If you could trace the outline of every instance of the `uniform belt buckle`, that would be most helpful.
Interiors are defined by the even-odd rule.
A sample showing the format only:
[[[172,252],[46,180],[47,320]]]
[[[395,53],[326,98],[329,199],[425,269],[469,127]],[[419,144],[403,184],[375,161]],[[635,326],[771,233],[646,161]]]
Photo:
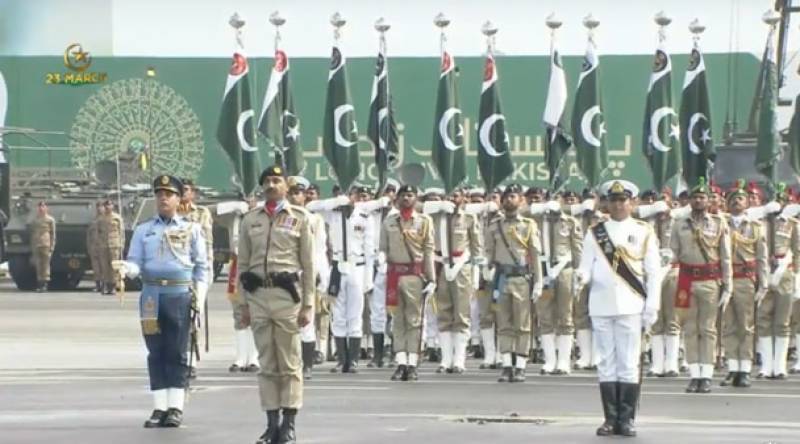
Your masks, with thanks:
[[[167,286],[169,285],[169,281],[165,279],[163,279],[159,281],[159,284],[162,286]]]
[[[701,272],[700,269],[694,268],[696,269],[692,269],[692,274],[694,277],[698,277],[701,276]]]

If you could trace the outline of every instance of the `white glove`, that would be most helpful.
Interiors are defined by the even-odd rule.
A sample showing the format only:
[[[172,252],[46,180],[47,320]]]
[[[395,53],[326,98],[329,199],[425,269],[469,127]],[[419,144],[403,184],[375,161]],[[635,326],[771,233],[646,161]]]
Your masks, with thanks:
[[[579,269],[575,269],[573,275],[573,285],[582,286],[586,286],[589,282],[589,277],[583,270]]]
[[[788,217],[796,217],[799,213],[800,215],[800,204],[787,204],[781,212],[781,216]]]
[[[789,264],[790,258],[789,256],[785,256],[778,260],[778,264],[777,268],[774,272],[770,274],[768,280],[770,289],[776,289],[779,287],[785,273],[787,269]]]
[[[482,272],[483,276],[483,279],[488,282],[494,281],[493,280],[495,276],[495,271],[496,271],[494,267],[485,267]]]
[[[568,208],[571,208],[569,212],[571,216],[576,217],[581,215],[584,211],[583,205],[581,204],[573,204]]]
[[[772,201],[764,205],[764,210],[766,214],[778,213],[781,209],[781,204],[776,201]]]
[[[448,201],[443,201],[440,203],[440,207],[445,213],[450,214],[454,213],[456,208],[456,206],[452,201],[446,200]]]
[[[471,261],[472,265],[479,266],[483,266],[487,265],[488,262],[486,258],[482,256],[474,256],[476,257],[472,257]]]
[[[333,197],[334,206],[335,208],[343,206],[347,206],[351,204],[350,198],[346,195],[341,195],[334,198]]]
[[[382,196],[382,197],[377,200],[379,200],[382,207],[385,208],[390,206],[391,204],[391,200],[390,198],[386,196]]]
[[[661,261],[662,266],[666,266],[670,265],[674,256],[674,254],[671,249],[667,248],[663,248],[659,250]]]
[[[560,202],[555,200],[550,200],[552,201],[548,201],[545,205],[546,211],[551,212],[560,212],[561,210],[561,206]]]
[[[432,296],[436,289],[436,283],[432,281],[429,281],[422,290],[422,293],[426,296]]]
[[[686,206],[674,209],[670,212],[671,216],[676,219],[681,218],[688,217],[691,213],[691,207],[690,205],[686,205]]]
[[[652,204],[648,205],[639,205],[638,210],[639,217],[644,218],[648,218],[660,213],[670,211],[669,205],[664,201],[657,201]]]
[[[719,307],[723,308],[726,307],[730,300],[732,296],[732,294],[730,290],[724,290],[721,295],[720,298],[719,303]]]
[[[555,279],[555,278],[549,276],[545,276],[543,280],[543,286],[548,287],[548,288],[551,287]]]
[[[647,331],[654,325],[657,320],[658,314],[658,309],[656,308],[645,307],[645,310],[641,313],[642,325]]]
[[[493,201],[490,201],[486,203],[486,211],[489,212],[494,212],[499,211],[499,208],[497,204]]]
[[[594,211],[595,205],[595,200],[593,199],[587,199],[581,204],[583,212],[590,212]]]
[[[134,279],[140,275],[140,269],[137,264],[132,262],[121,260],[112,260],[112,268],[116,269],[126,277],[130,279]]]
[[[763,300],[766,295],[768,291],[768,289],[767,288],[763,288],[756,291],[755,296],[755,303],[758,304]]]
[[[196,308],[198,315],[202,315],[204,311],[205,307],[205,303],[207,295],[208,289],[208,283],[200,281],[195,283],[196,303]]]
[[[531,299],[534,303],[535,302],[541,297],[543,290],[543,284],[540,282],[536,282],[533,287],[531,293]]]

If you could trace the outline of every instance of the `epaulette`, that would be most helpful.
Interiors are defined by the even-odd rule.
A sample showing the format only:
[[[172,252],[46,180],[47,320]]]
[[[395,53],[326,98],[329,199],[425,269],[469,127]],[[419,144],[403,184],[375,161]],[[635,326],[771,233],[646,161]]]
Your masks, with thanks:
[[[311,213],[305,208],[304,207],[291,204],[287,204],[285,208],[291,212],[295,211],[303,215],[303,217],[308,218],[309,218]]]

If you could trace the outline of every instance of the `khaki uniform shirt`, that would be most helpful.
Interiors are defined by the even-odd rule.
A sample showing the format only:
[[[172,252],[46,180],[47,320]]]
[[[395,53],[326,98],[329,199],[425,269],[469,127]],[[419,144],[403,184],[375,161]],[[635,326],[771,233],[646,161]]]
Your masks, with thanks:
[[[793,255],[791,264],[796,272],[800,269],[800,222],[796,218],[777,215],[773,219],[767,216],[764,220],[765,230],[767,239],[768,253],[772,255],[769,259],[774,262],[776,258],[783,257],[790,253]],[[772,252],[768,250],[775,248]],[[775,265],[773,262],[773,269]]]
[[[454,254],[454,259],[464,254],[469,253],[470,257],[475,258],[482,256],[483,249],[480,228],[480,223],[476,215],[461,211],[451,214],[439,213],[432,215],[434,238],[437,255],[442,256],[445,262],[449,252],[441,250],[444,245],[449,245],[449,250],[450,254]],[[449,239],[443,239],[447,234],[447,218],[450,218]]]
[[[542,270],[540,261],[538,260],[541,249],[540,239],[537,224],[533,219],[522,217],[517,214],[510,217],[503,215],[492,220],[487,229],[487,235],[485,241],[487,259],[491,263],[514,266],[528,266],[533,273],[536,282],[542,282]],[[508,248],[502,238],[503,234],[508,242]]]
[[[187,207],[182,204],[178,206],[178,214],[184,216],[188,221],[199,224],[205,240],[208,259],[208,263],[210,266],[213,262],[214,253],[213,246],[213,220],[211,212],[208,208],[189,203]]]
[[[570,262],[567,266],[571,266],[575,268],[579,267],[582,250],[583,234],[581,224],[576,218],[560,212],[557,217],[547,214],[542,217],[539,227],[540,231],[541,248],[539,252],[543,255],[543,260],[552,266],[561,261],[562,258],[570,258]]]
[[[287,272],[291,273],[300,272],[301,303],[304,308],[313,308],[315,301],[314,236],[312,232],[312,217],[304,208],[287,203],[271,218],[264,207],[255,208],[244,216],[240,229],[238,252],[238,273],[249,271],[263,278],[267,278],[267,273]],[[243,295],[243,288],[239,291]]]
[[[766,288],[767,284],[768,268],[768,259],[766,235],[764,224],[760,221],[755,221],[751,220],[745,216],[738,218],[728,215],[726,218],[729,224],[731,236],[732,260],[732,264],[742,264],[748,262],[756,262],[756,277],[757,289]]]
[[[113,212],[109,215],[105,214],[101,216],[98,225],[99,243],[108,248],[113,248],[120,249],[124,248],[125,242],[125,229],[122,217],[117,212]]]
[[[674,261],[691,265],[700,265],[719,262],[721,267],[722,277],[722,286],[725,290],[732,291],[731,244],[729,226],[723,217],[715,214],[705,213],[700,220],[695,220],[691,216],[674,220],[670,241],[674,256]],[[703,244],[703,250],[700,249],[699,244]]]
[[[43,216],[38,215],[33,221],[31,225],[32,230],[31,237],[31,245],[34,249],[43,248],[49,248],[51,252],[55,249],[56,235],[56,223],[54,218],[48,214]]]
[[[434,236],[432,219],[428,216],[415,211],[408,220],[404,220],[399,212],[388,215],[384,221],[380,235],[379,250],[385,253],[388,263],[401,263],[422,262],[425,279],[430,282],[435,281],[434,262]]]

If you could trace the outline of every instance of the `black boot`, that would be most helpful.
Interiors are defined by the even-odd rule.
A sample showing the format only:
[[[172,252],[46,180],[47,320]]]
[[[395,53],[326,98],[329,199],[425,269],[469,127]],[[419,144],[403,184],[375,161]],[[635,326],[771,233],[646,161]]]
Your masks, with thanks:
[[[711,391],[711,379],[709,378],[702,378],[699,380],[699,384],[697,388],[697,393],[710,393]]]
[[[599,436],[610,436],[614,434],[617,421],[618,412],[617,409],[617,395],[616,382],[600,382],[601,401],[603,406],[604,416],[604,423],[597,429],[596,434]]]
[[[685,388],[686,393],[697,393],[700,384],[700,380],[696,378],[692,378],[694,379],[691,379],[689,384],[686,389]]]
[[[302,350],[303,372],[303,376],[304,380],[312,380],[312,371],[314,360],[314,356],[315,342],[301,342]]]
[[[397,367],[395,371],[392,375],[390,379],[393,381],[403,380],[404,382],[407,378],[407,366],[402,364]]]
[[[95,292],[99,292],[98,293],[102,292],[102,288],[101,281],[95,281]]]
[[[268,410],[267,413],[268,423],[267,428],[264,432],[259,438],[256,444],[277,444],[279,441],[279,425],[280,419],[278,410]]]
[[[283,416],[279,432],[279,437],[277,443],[284,444],[296,444],[295,427],[295,420],[297,412],[297,409],[283,409]]]
[[[628,437],[635,437],[637,433],[634,425],[635,411],[638,399],[639,385],[634,383],[623,383],[619,382],[618,414],[619,434]]]
[[[502,370],[500,377],[498,378],[498,382],[504,383],[505,382],[511,382],[513,378],[513,371],[512,367],[504,367]]]
[[[347,338],[341,337],[335,337],[337,363],[335,367],[331,368],[330,372],[333,373],[346,372],[347,370],[348,357],[347,342]]]
[[[512,382],[523,382],[526,380],[525,371],[524,369],[519,368],[515,368],[513,374],[511,381]]]
[[[151,415],[149,419],[144,422],[144,428],[156,428],[163,427],[164,419],[166,418],[167,412],[162,410],[154,410]]]
[[[38,281],[37,283],[36,292],[43,292],[45,287],[43,282],[42,281]]]
[[[372,361],[367,364],[367,367],[372,368],[376,367],[378,368],[382,368],[384,364],[383,360],[384,354],[384,334],[380,333],[372,334],[373,340],[374,352]]]
[[[749,372],[739,372],[738,375],[738,380],[736,386],[738,387],[745,388],[749,388],[751,385]]]
[[[169,408],[167,411],[166,416],[163,421],[163,427],[172,428],[178,428],[182,423],[182,411],[176,408]]]
[[[417,381],[418,379],[418,375],[416,366],[408,366],[406,372],[406,378],[403,380],[412,381]]]
[[[347,366],[345,371],[348,373],[358,373],[357,369],[360,351],[361,338],[348,338],[348,359]]]
[[[729,372],[725,379],[719,385],[723,387],[731,385],[733,386],[737,386],[738,381],[739,377],[738,376],[739,372]]]

